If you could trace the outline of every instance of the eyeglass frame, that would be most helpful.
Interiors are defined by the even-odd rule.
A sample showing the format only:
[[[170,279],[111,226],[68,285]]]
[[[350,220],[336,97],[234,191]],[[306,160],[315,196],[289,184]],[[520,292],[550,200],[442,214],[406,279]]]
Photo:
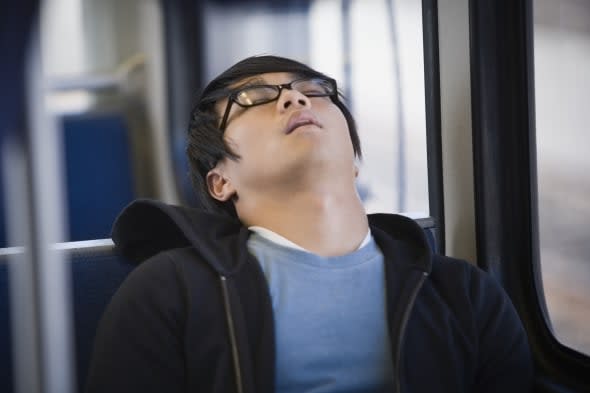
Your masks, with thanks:
[[[333,101],[338,99],[338,90],[336,81],[334,79],[330,78],[314,76],[309,76],[296,79],[288,83],[282,84],[264,84],[243,86],[231,92],[228,97],[228,101],[219,128],[223,133],[227,125],[227,122],[231,108],[234,103],[244,108],[248,108],[266,104],[278,100],[282,93],[283,89],[293,90],[292,84],[305,80],[320,80],[326,82],[333,87],[333,92],[324,94],[316,94],[308,95],[302,92],[306,97],[331,97]],[[264,87],[278,89],[278,93],[275,98],[267,101],[255,103],[250,105],[244,105],[237,101],[237,96],[246,89],[251,89],[258,87]]]

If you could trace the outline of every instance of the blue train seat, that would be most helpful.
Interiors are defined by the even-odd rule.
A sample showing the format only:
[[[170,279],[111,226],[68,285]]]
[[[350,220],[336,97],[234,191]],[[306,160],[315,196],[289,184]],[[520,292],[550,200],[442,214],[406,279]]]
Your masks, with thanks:
[[[128,274],[135,266],[117,255],[110,240],[64,243],[67,258],[71,261],[73,308],[74,337],[78,391],[82,392],[86,378],[96,329],[103,312],[114,293]],[[8,256],[0,254],[0,392],[9,393],[13,392],[11,345],[10,303],[8,283]]]
[[[69,240],[73,241],[110,238],[111,225],[119,212],[136,197],[132,165],[132,152],[128,127],[122,115],[118,113],[94,113],[96,114],[67,115],[62,118],[65,150],[65,159],[67,190],[67,202],[69,221]]]
[[[69,222],[69,233],[68,240],[74,241],[106,238],[110,236],[111,225],[118,213],[137,196],[135,190],[128,128],[122,116],[117,113],[102,113],[98,114],[69,115],[62,118],[65,150],[65,163],[67,190],[67,203]],[[4,199],[4,190],[0,190],[0,248],[10,246],[7,242],[7,232]],[[0,162],[0,177],[2,174],[2,162]]]

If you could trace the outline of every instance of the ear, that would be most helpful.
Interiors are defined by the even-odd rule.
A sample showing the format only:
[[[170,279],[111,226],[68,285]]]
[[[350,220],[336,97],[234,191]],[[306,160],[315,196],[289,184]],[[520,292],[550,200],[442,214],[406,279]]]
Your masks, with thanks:
[[[227,201],[235,195],[236,191],[230,179],[226,177],[219,167],[215,167],[207,173],[206,179],[208,191],[211,196],[212,197],[217,200],[223,202]]]
[[[354,166],[354,174],[355,178],[358,178],[359,172],[359,168],[355,163]]]

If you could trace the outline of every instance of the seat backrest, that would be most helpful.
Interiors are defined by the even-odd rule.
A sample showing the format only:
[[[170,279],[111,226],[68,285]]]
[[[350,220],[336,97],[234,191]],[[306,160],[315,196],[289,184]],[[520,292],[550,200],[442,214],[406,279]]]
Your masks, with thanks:
[[[67,202],[69,222],[70,241],[110,238],[111,225],[118,213],[137,196],[135,188],[132,164],[132,150],[130,140],[129,129],[123,115],[118,113],[101,113],[97,114],[68,115],[62,118],[64,136],[67,191]]]
[[[116,254],[110,240],[64,243],[60,245],[65,251],[65,255],[71,263],[73,306],[74,340],[75,348],[78,391],[82,392],[86,378],[96,330],[101,317],[112,296],[129,273],[135,266]],[[0,252],[0,392],[13,392],[11,344],[10,295],[8,286],[9,276],[9,258]]]
[[[438,245],[436,240],[437,238],[437,231],[440,231],[435,225],[435,220],[429,216],[425,218],[419,218],[414,220],[421,226],[426,236],[426,239],[429,245],[432,252],[435,253],[439,253],[440,251],[439,245]]]

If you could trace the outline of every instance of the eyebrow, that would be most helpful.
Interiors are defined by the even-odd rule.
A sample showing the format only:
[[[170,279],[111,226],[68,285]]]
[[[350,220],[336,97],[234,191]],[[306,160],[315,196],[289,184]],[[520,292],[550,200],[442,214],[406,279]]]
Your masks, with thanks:
[[[255,86],[260,85],[268,85],[268,82],[266,81],[262,78],[258,76],[251,79],[235,87],[235,89],[241,89],[245,87]]]

